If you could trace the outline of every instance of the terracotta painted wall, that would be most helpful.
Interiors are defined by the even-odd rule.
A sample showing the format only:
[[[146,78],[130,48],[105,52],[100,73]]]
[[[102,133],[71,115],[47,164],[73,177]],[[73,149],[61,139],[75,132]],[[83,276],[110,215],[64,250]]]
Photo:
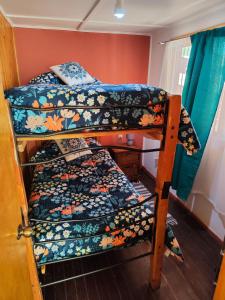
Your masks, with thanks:
[[[69,61],[77,61],[89,71],[95,77],[105,82],[112,83],[147,83],[149,55],[150,37],[146,36],[96,33],[78,32],[55,30],[16,28],[15,33],[16,46],[21,83],[25,84],[34,76],[43,72],[48,71],[49,66]]]
[[[126,134],[121,134],[122,138],[121,140],[118,135],[116,135],[100,137],[98,139],[102,145],[118,145],[127,146],[126,142],[127,144]],[[143,138],[142,134],[134,134],[134,142],[133,146],[140,148],[144,147],[143,146]]]

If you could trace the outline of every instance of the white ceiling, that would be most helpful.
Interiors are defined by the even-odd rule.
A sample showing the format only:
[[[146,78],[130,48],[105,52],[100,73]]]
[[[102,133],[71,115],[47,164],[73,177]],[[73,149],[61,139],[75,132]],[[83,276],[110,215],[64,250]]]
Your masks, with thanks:
[[[80,31],[115,32],[141,34],[148,34],[155,29],[168,27],[172,25],[194,17],[199,17],[203,14],[208,13],[212,10],[225,4],[225,0],[124,0],[124,7],[126,10],[126,16],[121,20],[116,19],[113,15],[113,11],[116,0],[101,0],[87,19],[82,25]],[[60,29],[75,30],[82,21],[95,2],[95,0],[0,0],[0,5],[4,13],[15,27],[26,27]]]

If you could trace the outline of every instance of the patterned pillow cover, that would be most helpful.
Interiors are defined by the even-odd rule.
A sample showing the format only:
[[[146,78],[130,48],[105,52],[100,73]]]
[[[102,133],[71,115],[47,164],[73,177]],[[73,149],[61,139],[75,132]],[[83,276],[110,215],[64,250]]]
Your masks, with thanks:
[[[79,152],[75,153],[72,153],[65,156],[65,159],[67,162],[83,156],[90,154],[92,154],[92,152],[89,148],[87,143],[86,143],[85,139],[81,138],[75,138],[73,139],[62,139],[56,140],[56,142],[62,154],[65,154],[72,151],[81,149],[86,148],[87,148],[87,150],[83,150]]]
[[[93,83],[97,80],[91,76],[83,67],[81,67],[79,63],[73,62],[70,62],[50,67],[51,70],[67,84],[71,86],[72,85],[89,84]]]
[[[29,83],[30,84],[41,84],[45,83],[50,84],[65,84],[54,72],[50,71],[51,72],[46,72],[38,75],[30,80]]]
[[[78,85],[86,86],[100,84],[102,84],[102,81],[99,80],[94,77],[93,76],[94,81],[90,83],[80,84]],[[78,84],[73,85],[75,86]]]

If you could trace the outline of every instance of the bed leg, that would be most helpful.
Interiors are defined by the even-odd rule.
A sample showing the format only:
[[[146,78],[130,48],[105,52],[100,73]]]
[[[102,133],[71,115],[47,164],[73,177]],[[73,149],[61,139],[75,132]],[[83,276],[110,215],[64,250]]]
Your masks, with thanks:
[[[174,159],[175,152],[176,148],[180,116],[181,102],[181,96],[169,96],[169,104],[167,122],[167,127],[166,131],[164,148],[161,152],[160,150],[158,167],[156,181],[156,192],[158,195],[158,206],[155,210],[156,214],[153,237],[152,249],[153,253],[150,257],[150,285],[152,289],[156,289],[160,287],[162,266],[165,247],[164,244],[165,239],[166,223],[168,208],[169,184],[171,181]]]
[[[160,287],[161,281],[161,275],[164,253],[165,249],[164,244],[166,227],[166,223],[168,208],[168,199],[162,199],[160,194],[158,201],[158,211],[155,225],[155,229],[154,240],[152,244],[152,249],[153,253],[150,257],[150,285],[153,290],[157,289]]]

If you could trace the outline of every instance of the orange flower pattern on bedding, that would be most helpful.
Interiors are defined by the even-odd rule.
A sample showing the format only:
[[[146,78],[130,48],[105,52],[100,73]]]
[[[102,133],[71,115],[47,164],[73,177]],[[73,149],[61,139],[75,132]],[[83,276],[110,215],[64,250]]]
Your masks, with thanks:
[[[37,108],[39,108],[39,104],[38,100],[34,100],[33,105],[32,103],[32,107]]]
[[[74,115],[73,120],[75,122],[79,121],[80,117],[80,115],[78,113]]]
[[[140,241],[151,241],[154,219],[151,215],[152,211],[148,202],[143,204],[144,197],[136,192],[133,186],[114,162],[106,150],[99,150],[69,162],[62,158],[46,165],[41,164],[35,167],[31,198],[29,203],[30,213],[30,218],[38,220],[32,223],[33,230],[34,252],[38,265],[48,262],[58,261],[112,249],[118,247],[128,247]],[[172,230],[168,227],[166,233],[165,245],[167,252],[182,260],[182,253]],[[42,149],[35,155],[35,160],[44,160],[58,156],[60,151],[56,143],[52,141],[44,144]],[[86,139],[88,145],[94,147],[98,145],[93,139]],[[140,204],[133,208],[128,208],[136,204]]]
[[[56,115],[54,115],[53,118],[50,116],[48,116],[45,123],[44,122],[44,126],[46,126],[49,130],[56,131],[61,131],[63,127],[62,123],[64,120],[64,118],[61,118]]]
[[[154,116],[154,115],[144,114],[141,118],[141,119],[139,123],[141,126],[146,127],[150,125],[154,124],[155,117]]]
[[[42,107],[45,108],[49,108],[53,107],[53,103],[47,103],[47,102],[43,104]]]
[[[116,236],[114,240],[113,238],[112,245],[115,246],[121,246],[125,244],[125,241],[126,237]]]

